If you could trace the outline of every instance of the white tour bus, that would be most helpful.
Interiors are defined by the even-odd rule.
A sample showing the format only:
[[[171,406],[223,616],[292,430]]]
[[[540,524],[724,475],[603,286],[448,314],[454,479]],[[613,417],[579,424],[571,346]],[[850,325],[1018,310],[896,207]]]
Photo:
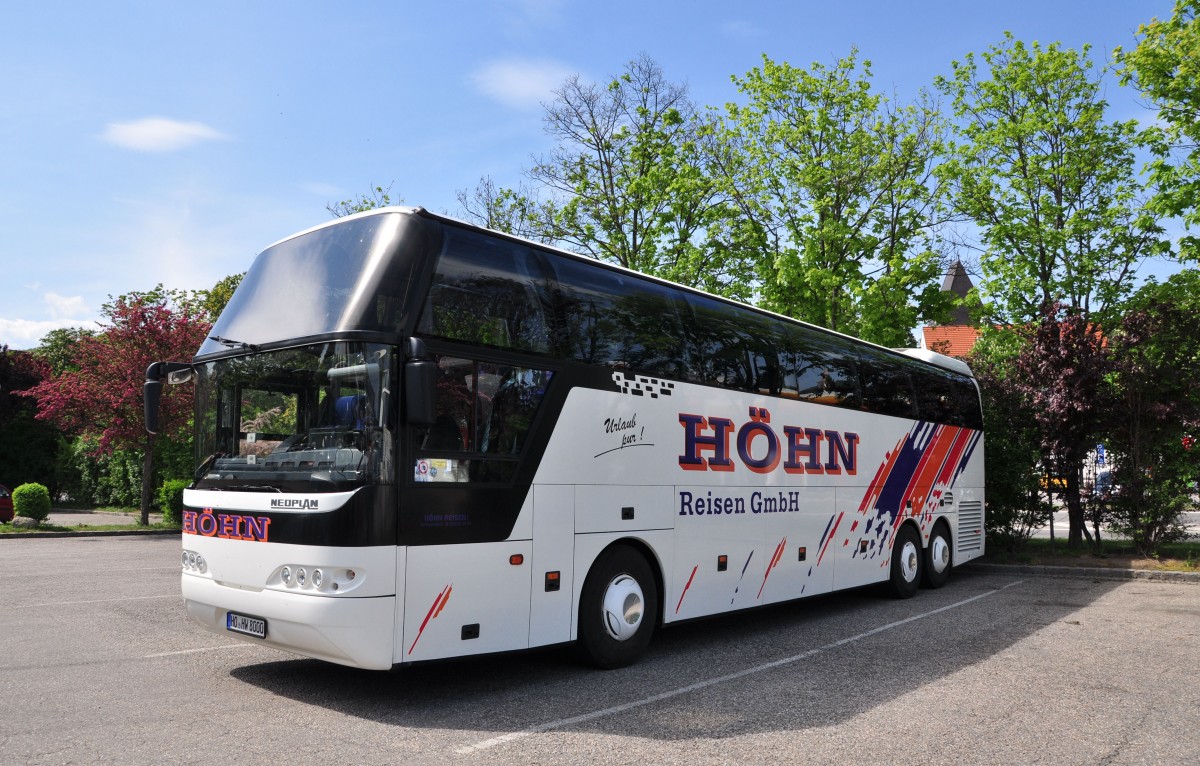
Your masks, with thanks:
[[[184,495],[182,591],[190,617],[213,631],[345,665],[381,669],[414,662],[575,642],[587,660],[612,668],[636,661],[659,625],[877,583],[901,598],[945,583],[953,567],[984,553],[982,419],[977,385],[965,364],[927,351],[895,351],[589,259],[475,227],[416,208],[386,208],[340,219],[285,239],[260,253],[192,363],[157,362],[146,372],[147,429],[155,431],[162,382],[194,382],[197,471]]]

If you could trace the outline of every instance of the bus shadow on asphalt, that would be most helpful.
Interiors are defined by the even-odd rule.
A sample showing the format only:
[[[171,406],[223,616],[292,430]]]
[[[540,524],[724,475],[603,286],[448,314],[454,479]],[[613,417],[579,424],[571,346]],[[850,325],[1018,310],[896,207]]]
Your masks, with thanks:
[[[1123,584],[1118,581],[983,573],[961,570],[946,587],[903,601],[889,600],[871,587],[672,626],[657,633],[645,658],[632,667],[604,672],[578,664],[569,646],[522,653],[478,656],[402,668],[394,672],[363,671],[308,659],[287,660],[237,667],[230,672],[235,679],[280,696],[379,723],[405,727],[455,729],[492,736],[531,731],[575,730],[668,740],[723,737],[835,725],[994,656],[1048,626],[1062,621]]]

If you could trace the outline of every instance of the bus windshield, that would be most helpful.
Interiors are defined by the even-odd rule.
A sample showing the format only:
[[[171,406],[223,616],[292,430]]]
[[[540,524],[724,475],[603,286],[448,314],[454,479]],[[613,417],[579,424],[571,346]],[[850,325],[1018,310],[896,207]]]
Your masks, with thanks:
[[[325,492],[342,491],[366,484],[391,482],[394,415],[389,405],[393,371],[393,351],[389,346],[357,342],[330,342],[210,361],[196,365],[196,399],[197,489],[238,489],[285,492]]]

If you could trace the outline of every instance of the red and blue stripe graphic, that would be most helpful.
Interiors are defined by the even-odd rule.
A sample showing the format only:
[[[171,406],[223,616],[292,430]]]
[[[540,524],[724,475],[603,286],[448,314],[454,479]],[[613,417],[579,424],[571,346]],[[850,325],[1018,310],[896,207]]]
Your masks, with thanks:
[[[869,558],[887,550],[890,537],[907,517],[918,517],[922,525],[931,521],[945,491],[951,488],[965,470],[982,437],[982,431],[919,421],[885,456],[857,510],[861,517],[852,522],[849,532],[858,532],[866,543],[865,549],[856,546],[851,553],[852,557],[865,556]],[[818,566],[846,516],[843,512],[832,516],[821,539],[817,562]],[[851,538],[846,534],[841,547],[849,547]]]

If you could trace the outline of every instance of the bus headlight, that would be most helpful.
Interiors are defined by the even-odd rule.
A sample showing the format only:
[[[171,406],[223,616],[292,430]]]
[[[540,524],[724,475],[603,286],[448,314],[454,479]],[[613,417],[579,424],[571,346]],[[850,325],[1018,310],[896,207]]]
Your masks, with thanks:
[[[207,566],[206,562],[203,556],[193,551],[183,550],[181,557],[182,568],[186,571],[201,573],[206,572]]]
[[[356,589],[364,583],[362,569],[329,567],[324,565],[316,567],[291,563],[281,566],[269,577],[265,585],[307,592],[320,592],[324,594],[343,593]]]

